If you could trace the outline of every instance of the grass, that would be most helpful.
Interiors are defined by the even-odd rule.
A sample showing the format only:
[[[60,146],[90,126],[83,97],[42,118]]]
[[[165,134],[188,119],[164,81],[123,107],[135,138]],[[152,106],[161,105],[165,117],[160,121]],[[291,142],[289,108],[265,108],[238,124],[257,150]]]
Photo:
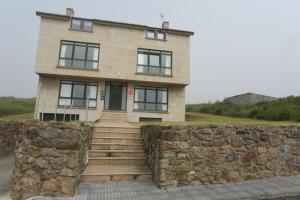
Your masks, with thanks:
[[[190,109],[194,112],[186,112],[186,122],[168,122],[136,123],[134,124],[140,125],[144,124],[179,125],[186,125],[209,124],[238,124],[236,125],[243,124],[254,124],[277,125],[290,125],[295,124],[300,125],[300,123],[295,122],[287,120],[285,121],[270,121],[254,119],[247,118],[223,116],[219,115],[209,114],[204,114],[197,110],[199,108],[203,108],[203,105],[187,105],[188,109]],[[5,97],[0,97],[0,120],[29,120],[33,119],[33,115],[35,102],[35,98],[23,99],[25,98]],[[287,98],[288,101],[284,100],[285,105],[291,105],[290,101],[293,100],[294,104],[299,105],[298,102],[299,99],[291,98]],[[223,108],[227,108],[229,107],[222,104]],[[215,108],[215,105],[208,105],[214,108]],[[282,103],[283,100],[279,101]]]
[[[22,114],[26,113],[30,113],[34,112],[35,103],[35,99],[33,98],[24,98],[6,97],[0,97],[0,117],[12,115]]]
[[[228,124],[237,125],[300,125],[300,123],[298,123],[290,121],[271,121],[259,120],[243,118],[231,117],[214,115],[210,114],[199,113],[195,113],[187,112],[186,115],[186,122],[157,122],[139,123],[136,124],[140,125],[152,124],[161,125],[205,125],[209,124],[224,125],[230,125]]]
[[[287,125],[296,124],[300,125],[300,123],[299,123],[292,121],[273,121],[261,120],[245,118],[231,117],[215,115],[210,114],[198,113],[189,113],[189,111],[186,115],[187,121],[186,123],[191,124],[195,123],[200,124],[198,123],[209,124],[255,124],[274,125]]]
[[[298,123],[290,121],[271,121],[259,120],[243,118],[231,117],[221,116],[209,114],[199,113],[193,113],[189,112],[187,113],[186,114],[186,122],[143,122],[133,123],[136,125],[156,124],[159,125],[206,125],[208,124],[227,125],[231,124],[236,125],[300,125],[300,123]],[[32,120],[33,118],[33,113],[26,113],[22,114],[12,115],[0,117],[0,120]]]
[[[33,118],[34,113],[32,112],[28,113],[27,113],[12,115],[4,116],[0,117],[0,120],[32,120]]]

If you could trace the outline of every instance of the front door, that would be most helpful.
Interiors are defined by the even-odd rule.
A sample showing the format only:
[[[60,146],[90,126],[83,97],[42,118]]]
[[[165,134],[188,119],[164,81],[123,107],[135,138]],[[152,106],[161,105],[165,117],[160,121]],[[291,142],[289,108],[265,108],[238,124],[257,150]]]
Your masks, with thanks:
[[[114,110],[119,111],[126,110],[126,106],[127,90],[127,85],[126,83],[112,82],[106,82],[105,93],[105,110]]]

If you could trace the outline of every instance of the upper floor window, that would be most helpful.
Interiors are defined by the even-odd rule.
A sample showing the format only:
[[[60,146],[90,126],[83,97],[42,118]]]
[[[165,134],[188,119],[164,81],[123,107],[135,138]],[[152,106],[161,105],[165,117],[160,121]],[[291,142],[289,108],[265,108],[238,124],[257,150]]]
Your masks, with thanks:
[[[164,31],[155,29],[148,29],[146,32],[146,37],[151,39],[155,39],[164,40],[166,39],[166,33]]]
[[[168,109],[168,89],[166,88],[154,87],[136,86],[134,92],[134,109],[137,110],[155,111],[166,112]]]
[[[64,67],[76,68],[83,69],[89,69],[94,70],[98,69],[99,55],[99,50],[100,46],[99,44],[95,44],[78,42],[65,41],[61,41],[59,60],[59,66]]]
[[[159,75],[171,76],[172,72],[172,52],[166,51],[149,50],[145,49],[138,49],[138,54],[137,73]]]
[[[95,108],[97,103],[97,83],[76,82],[68,81],[61,81],[60,86],[58,104],[60,106],[84,107],[90,107]]]
[[[93,25],[92,21],[88,20],[78,19],[72,19],[71,22],[71,29],[75,30],[79,30],[89,32],[93,31],[92,30]]]

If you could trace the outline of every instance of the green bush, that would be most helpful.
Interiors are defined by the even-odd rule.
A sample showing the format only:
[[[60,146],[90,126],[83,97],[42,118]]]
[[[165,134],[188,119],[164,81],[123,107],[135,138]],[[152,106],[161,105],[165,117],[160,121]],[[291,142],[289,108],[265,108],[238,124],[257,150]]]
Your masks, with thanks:
[[[280,121],[283,120],[295,121],[300,122],[300,96],[297,97],[291,96],[285,98],[281,98],[277,100],[268,102],[262,102],[255,104],[250,104],[236,105],[231,103],[227,101],[213,103],[201,104],[195,104],[187,105],[187,112],[198,112],[235,117],[239,117],[259,119]]]

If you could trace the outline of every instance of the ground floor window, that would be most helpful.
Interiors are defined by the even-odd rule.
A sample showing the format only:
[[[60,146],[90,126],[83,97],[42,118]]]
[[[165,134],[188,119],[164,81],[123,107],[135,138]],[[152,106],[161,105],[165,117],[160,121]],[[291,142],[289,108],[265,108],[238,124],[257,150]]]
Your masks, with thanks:
[[[162,122],[162,118],[155,118],[143,117],[139,117],[139,122]]]
[[[168,111],[168,89],[166,88],[156,87],[136,86],[134,92],[135,95],[134,100],[134,110],[159,111],[164,112]]]
[[[87,107],[87,105],[91,108],[96,108],[97,102],[97,83],[76,82],[72,81],[61,81],[60,84],[59,96],[58,103],[59,106],[81,107]]]
[[[55,113],[57,114],[53,113],[39,113],[40,117],[39,119],[43,121],[78,121],[79,119],[79,114],[69,114]]]

